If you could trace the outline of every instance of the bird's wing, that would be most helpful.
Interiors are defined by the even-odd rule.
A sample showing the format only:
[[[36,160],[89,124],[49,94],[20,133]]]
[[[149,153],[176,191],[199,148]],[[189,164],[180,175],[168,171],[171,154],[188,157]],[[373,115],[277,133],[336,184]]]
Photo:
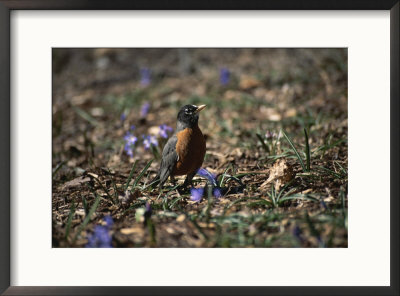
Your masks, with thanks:
[[[178,155],[176,151],[176,145],[178,140],[176,135],[173,135],[167,142],[163,149],[162,158],[159,175],[160,175],[160,186],[164,185],[163,184],[171,173],[175,165],[178,160]]]

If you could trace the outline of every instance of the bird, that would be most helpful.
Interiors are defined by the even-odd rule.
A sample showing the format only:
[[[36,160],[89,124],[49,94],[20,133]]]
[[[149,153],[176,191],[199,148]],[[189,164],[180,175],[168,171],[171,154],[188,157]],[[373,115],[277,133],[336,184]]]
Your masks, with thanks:
[[[169,177],[175,183],[175,176],[187,175],[183,184],[184,188],[191,184],[194,176],[202,165],[206,151],[206,142],[203,134],[198,125],[199,116],[199,112],[203,110],[207,105],[202,105],[198,106],[194,105],[184,105],[178,113],[177,120],[176,131],[168,140],[163,149],[160,167],[158,173],[151,183],[158,181],[160,190]]]

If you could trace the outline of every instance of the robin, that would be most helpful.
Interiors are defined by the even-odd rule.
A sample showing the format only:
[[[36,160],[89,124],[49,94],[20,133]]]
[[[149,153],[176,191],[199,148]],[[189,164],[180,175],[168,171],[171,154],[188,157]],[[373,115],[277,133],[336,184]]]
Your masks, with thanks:
[[[198,125],[199,116],[199,112],[207,106],[203,105],[198,106],[194,105],[185,105],[180,110],[177,117],[177,126],[175,134],[169,139],[163,149],[160,168],[158,173],[151,183],[159,181],[160,189],[169,177],[175,182],[174,176],[181,175],[187,175],[183,186],[187,186],[191,183],[193,178],[203,162],[206,150],[206,141]]]

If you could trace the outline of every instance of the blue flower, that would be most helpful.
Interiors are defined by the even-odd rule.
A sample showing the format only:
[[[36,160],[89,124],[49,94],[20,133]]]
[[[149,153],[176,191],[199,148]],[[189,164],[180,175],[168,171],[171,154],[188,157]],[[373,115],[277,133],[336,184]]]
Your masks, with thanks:
[[[91,248],[112,248],[112,243],[111,245],[112,239],[110,235],[109,236],[109,231],[107,227],[99,225],[96,225],[94,229],[93,233],[87,236],[88,242],[86,246],[86,247]]]
[[[134,130],[136,128],[135,125],[131,125],[130,128],[130,130]]]
[[[143,143],[146,150],[147,150],[152,146],[158,146],[158,142],[155,136],[149,135],[147,136],[143,135],[143,140],[144,138]]]
[[[133,149],[131,145],[127,144],[125,144],[124,149],[124,150],[128,156],[133,157]]]
[[[165,124],[163,124],[159,126],[159,135],[163,138],[168,138],[168,133],[173,131],[173,128]]]
[[[112,248],[112,238],[109,233],[109,231],[114,222],[110,215],[108,215],[104,217],[104,221],[106,222],[106,226],[98,225],[97,224],[94,228],[93,233],[87,236],[88,242],[86,246],[86,247],[91,248]]]
[[[204,188],[191,188],[190,191],[191,191],[191,195],[190,199],[191,201],[200,202],[202,198],[204,192]]]
[[[218,185],[217,181],[216,176],[208,171],[204,168],[200,168],[197,172],[197,174],[208,179],[208,181],[212,184],[213,188],[213,190],[212,192],[214,197],[218,198],[222,196],[222,190]]]
[[[302,235],[302,232],[300,228],[298,228],[300,227],[296,225],[293,230],[293,234],[296,239],[299,240],[300,243],[303,243],[305,241]]]
[[[120,117],[120,119],[123,123],[124,120],[125,122],[126,116],[125,112],[123,112]]]
[[[142,86],[148,86],[150,84],[151,80],[151,73],[149,69],[147,68],[142,68],[140,71],[141,78],[140,82]]]
[[[200,168],[197,172],[197,174],[208,179],[214,186],[217,186],[216,177],[215,175],[210,173],[210,172],[203,168]]]
[[[147,115],[150,109],[150,104],[149,102],[145,102],[141,107],[141,109],[140,114],[141,118],[145,118]]]
[[[134,146],[137,141],[138,140],[136,136],[135,136],[129,132],[128,131],[124,137],[124,141],[125,139],[126,144]]]
[[[216,186],[213,190],[213,193],[214,197],[219,198],[222,196],[221,188],[217,187]]]
[[[125,143],[124,150],[128,156],[133,157],[134,146],[138,140],[136,136],[135,136],[129,132],[128,131],[124,137]]]
[[[145,206],[145,210],[144,215],[145,219],[146,219],[150,218],[152,214],[152,210],[151,205],[149,202],[146,202]]]
[[[230,73],[228,69],[226,68],[221,68],[220,71],[220,81],[221,85],[227,85],[229,83],[230,77]]]
[[[105,221],[106,225],[108,228],[113,227],[111,226],[115,223],[114,222],[111,216],[109,215],[106,216],[102,219]]]

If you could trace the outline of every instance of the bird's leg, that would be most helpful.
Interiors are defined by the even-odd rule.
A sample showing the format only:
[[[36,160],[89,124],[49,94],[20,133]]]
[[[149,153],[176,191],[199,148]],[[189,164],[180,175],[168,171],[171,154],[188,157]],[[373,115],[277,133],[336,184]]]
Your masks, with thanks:
[[[170,180],[174,187],[176,186],[176,180],[174,176],[170,175],[169,178],[170,176]]]
[[[195,174],[196,173],[191,173],[187,175],[185,180],[183,184],[179,186],[178,191],[182,194],[186,192],[188,188],[188,187],[192,185],[192,180]]]

